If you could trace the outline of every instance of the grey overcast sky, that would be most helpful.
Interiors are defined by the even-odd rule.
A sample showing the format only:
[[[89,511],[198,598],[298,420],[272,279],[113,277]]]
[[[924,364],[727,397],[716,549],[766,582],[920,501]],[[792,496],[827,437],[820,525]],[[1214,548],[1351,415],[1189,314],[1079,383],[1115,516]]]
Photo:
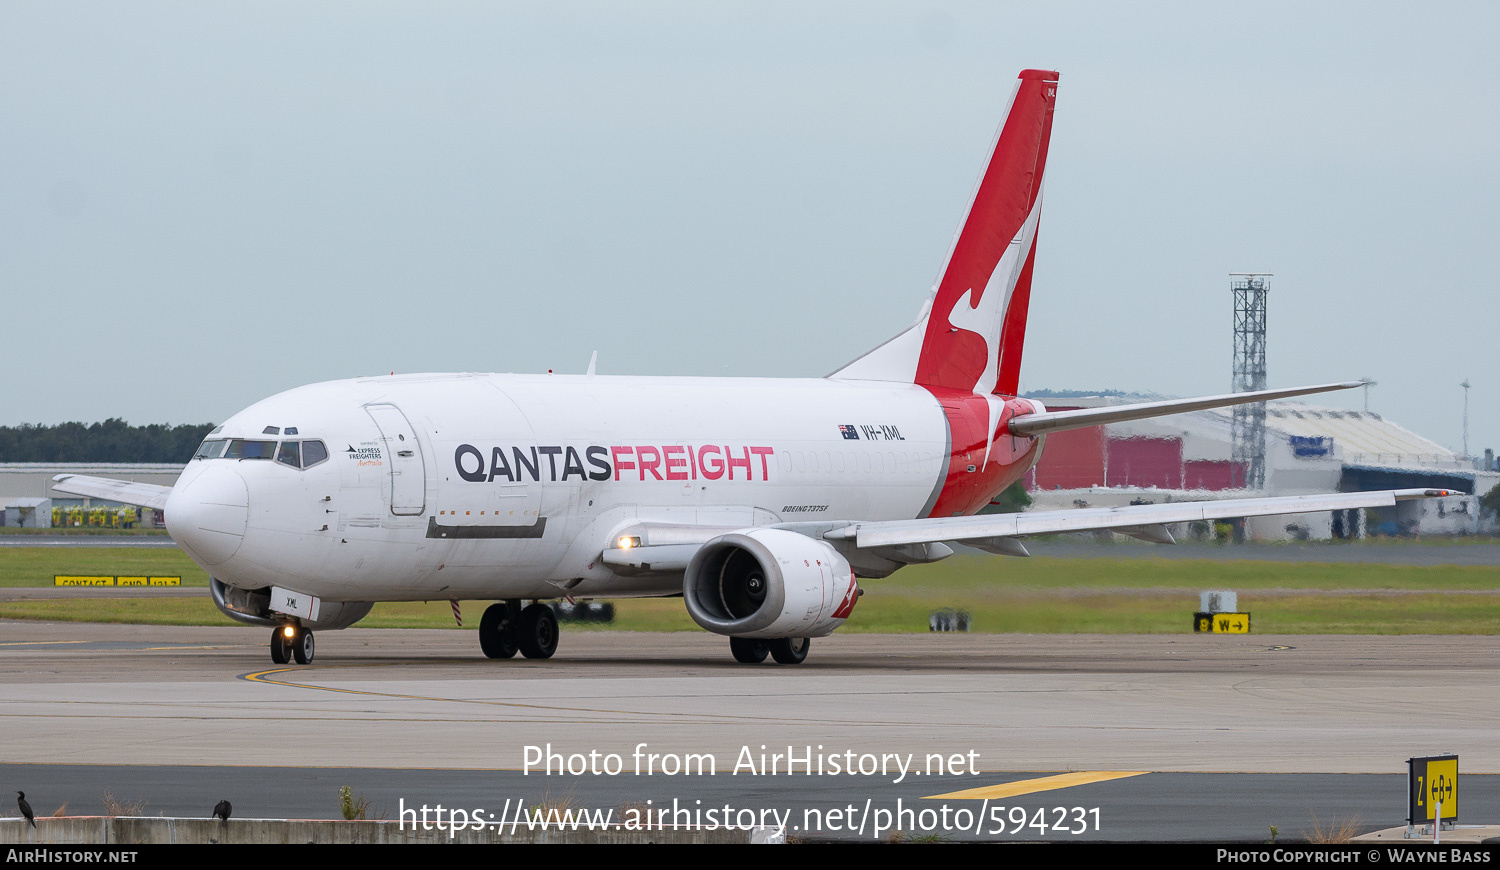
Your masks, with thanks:
[[[581,371],[596,348],[602,374],[821,376],[908,325],[935,278],[1018,70],[1034,66],[1062,71],[1022,385],[1195,395],[1228,391],[1231,359],[1230,271],[1271,271],[1269,366],[1272,386],[1374,377],[1371,408],[1455,449],[1461,445],[1462,379],[1471,378],[1471,448],[1500,447],[1500,379],[1494,349],[1500,114],[1500,3],[730,3],[0,2],[0,9],[0,424],[123,417],[135,423],[219,421],[258,398],[307,382],[389,371]],[[1327,400],[1359,408],[1359,390]]]

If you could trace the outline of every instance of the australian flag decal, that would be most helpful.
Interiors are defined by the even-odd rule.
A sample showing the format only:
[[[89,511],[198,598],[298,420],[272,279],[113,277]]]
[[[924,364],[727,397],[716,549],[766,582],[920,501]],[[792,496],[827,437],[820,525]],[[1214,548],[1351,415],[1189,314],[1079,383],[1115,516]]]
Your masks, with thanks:
[[[842,425],[839,427],[844,439],[849,440],[859,440],[859,435],[854,425]]]

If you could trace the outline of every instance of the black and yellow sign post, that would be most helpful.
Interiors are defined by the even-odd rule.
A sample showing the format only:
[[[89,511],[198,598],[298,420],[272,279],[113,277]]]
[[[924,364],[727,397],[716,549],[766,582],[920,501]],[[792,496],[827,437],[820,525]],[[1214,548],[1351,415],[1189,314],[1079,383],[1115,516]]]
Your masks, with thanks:
[[[1456,755],[1443,755],[1408,759],[1408,838],[1431,835],[1436,840],[1440,829],[1452,829],[1458,818],[1459,798],[1457,781],[1458,759]]]
[[[102,575],[54,575],[54,586],[101,586],[144,587],[181,586],[181,576],[124,576]]]
[[[1238,610],[1237,592],[1231,590],[1207,590],[1200,593],[1200,599],[1198,611],[1194,613],[1194,631],[1202,633],[1248,634],[1250,630],[1250,613]]]
[[[1199,612],[1194,614],[1194,632],[1223,633],[1243,633],[1248,634],[1250,630],[1250,614],[1246,612],[1222,613]]]

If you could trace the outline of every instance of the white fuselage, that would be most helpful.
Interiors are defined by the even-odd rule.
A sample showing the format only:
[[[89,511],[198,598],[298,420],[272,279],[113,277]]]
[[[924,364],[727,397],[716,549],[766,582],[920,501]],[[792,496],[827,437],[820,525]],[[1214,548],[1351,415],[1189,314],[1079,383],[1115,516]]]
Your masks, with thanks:
[[[911,519],[930,513],[949,469],[950,429],[932,392],[911,384],[813,379],[721,379],[535,375],[445,374],[362,378],[311,385],[270,397],[233,416],[210,439],[323,442],[328,459],[303,469],[271,459],[195,458],[184,472],[166,507],[167,528],[194,560],[225,584],[245,589],[279,586],[334,601],[557,597],[564,583],[571,595],[621,597],[681,592],[680,577],[620,577],[599,558],[621,530],[644,521],[735,528],[798,521]]]

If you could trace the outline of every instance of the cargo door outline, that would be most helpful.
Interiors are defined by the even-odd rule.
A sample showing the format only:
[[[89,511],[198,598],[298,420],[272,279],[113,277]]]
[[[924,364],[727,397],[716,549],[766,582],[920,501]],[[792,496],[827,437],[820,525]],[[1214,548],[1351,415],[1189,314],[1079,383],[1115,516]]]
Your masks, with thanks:
[[[366,405],[365,409],[375,423],[380,433],[389,466],[389,501],[391,513],[398,516],[419,516],[425,512],[426,469],[424,452],[413,428],[401,410],[393,404],[382,403]]]

